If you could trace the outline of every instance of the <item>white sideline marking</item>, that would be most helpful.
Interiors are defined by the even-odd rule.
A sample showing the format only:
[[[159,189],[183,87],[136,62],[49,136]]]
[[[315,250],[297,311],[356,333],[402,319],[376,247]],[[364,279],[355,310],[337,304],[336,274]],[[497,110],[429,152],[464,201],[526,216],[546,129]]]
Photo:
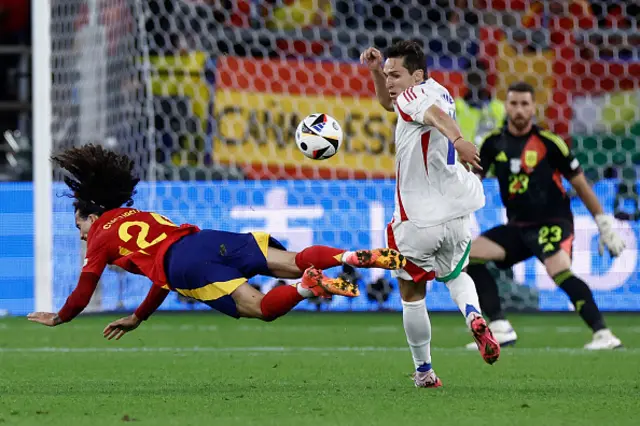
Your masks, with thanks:
[[[223,331],[228,332],[275,332],[279,333],[296,332],[306,333],[316,331],[325,331],[329,329],[344,329],[351,328],[347,325],[341,326],[332,326],[310,325],[303,326],[291,325],[280,325],[276,327],[269,325],[237,325],[231,324],[227,326],[223,325],[163,324],[145,324],[141,330],[157,332],[180,331],[213,332]],[[545,333],[581,333],[588,334],[588,329],[584,326],[524,326],[516,328],[517,332],[534,334]],[[381,326],[370,326],[364,327],[356,326],[360,332],[375,333],[404,333],[402,326],[385,325]],[[27,330],[40,331],[45,330],[32,324],[10,325],[0,323],[0,331],[7,330]],[[432,326],[432,332],[454,332],[468,334],[469,330],[462,325],[457,327]],[[80,324],[67,324],[65,328],[80,330],[101,330],[100,326]],[[620,331],[640,333],[640,326],[613,327],[613,332]]]
[[[220,353],[238,352],[247,353],[288,353],[317,352],[321,353],[342,352],[408,352],[408,347],[292,347],[270,346],[248,347],[199,347],[126,347],[122,348],[96,347],[81,347],[77,348],[63,347],[4,348],[0,348],[0,353],[150,353],[197,353],[201,352]],[[577,348],[566,348],[546,347],[544,348],[505,348],[502,353],[504,355],[558,353],[573,355],[592,355],[603,351],[589,351]],[[477,351],[464,348],[431,348],[437,352],[447,354],[457,354],[466,353],[473,354]],[[640,348],[614,350],[617,353],[640,354]]]

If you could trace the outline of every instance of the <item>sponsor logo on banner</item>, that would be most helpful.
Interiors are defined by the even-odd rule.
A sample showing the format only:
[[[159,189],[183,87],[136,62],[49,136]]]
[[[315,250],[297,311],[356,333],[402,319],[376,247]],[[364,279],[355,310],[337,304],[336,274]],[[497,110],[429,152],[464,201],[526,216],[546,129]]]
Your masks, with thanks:
[[[263,231],[271,234],[291,250],[296,251],[310,245],[325,245],[349,248],[384,246],[386,224],[392,216],[395,185],[392,181],[343,180],[339,181],[318,180],[294,181],[228,181],[222,188],[219,182],[140,182],[135,200],[140,209],[153,209],[179,223],[194,223],[203,228],[234,232]],[[598,254],[598,229],[587,208],[577,199],[572,199],[575,232],[572,271],[584,280],[594,292],[601,309],[640,311],[640,266],[638,252],[639,225],[637,221],[614,221],[614,227],[628,247],[617,258]],[[0,308],[26,314],[32,310],[34,293],[16,293],[15,288],[33,288],[33,256],[32,221],[25,221],[23,217],[31,215],[32,184],[0,183],[0,238],[4,238],[4,251],[0,250],[0,265],[13,265],[0,269],[0,282],[9,282],[13,285],[0,286]],[[54,240],[64,244],[64,250],[53,250],[53,301],[56,308],[61,306],[69,292],[67,283],[75,281],[84,259],[82,242],[77,238],[72,207],[66,200],[54,198]],[[539,310],[573,310],[567,297],[548,275],[543,264],[533,257],[512,267],[516,283],[535,288],[539,294],[538,305]],[[101,297],[99,309],[110,310],[117,309],[120,296],[125,306],[136,306],[148,291],[149,281],[142,276],[128,275],[124,280],[110,269],[101,277],[104,294],[121,294],[117,297]],[[499,188],[495,179],[485,179],[483,184],[487,198],[487,204],[470,216],[473,237],[506,221],[506,214],[499,197]],[[432,281],[429,285],[430,310],[457,310],[446,286]],[[336,298],[325,306],[327,310],[371,311],[379,307],[364,294],[355,300]],[[592,187],[607,213],[611,213],[617,192],[617,182],[601,180]],[[388,270],[360,270],[363,285],[383,277],[392,280]],[[209,309],[205,304],[187,305],[174,298],[167,298],[162,309]],[[384,307],[398,311],[402,308],[398,287],[394,281],[394,290]],[[255,277],[252,282],[268,290],[276,281],[271,277]],[[64,183],[56,182],[52,189],[53,193],[64,192]],[[316,310],[315,306],[302,302],[299,308]]]

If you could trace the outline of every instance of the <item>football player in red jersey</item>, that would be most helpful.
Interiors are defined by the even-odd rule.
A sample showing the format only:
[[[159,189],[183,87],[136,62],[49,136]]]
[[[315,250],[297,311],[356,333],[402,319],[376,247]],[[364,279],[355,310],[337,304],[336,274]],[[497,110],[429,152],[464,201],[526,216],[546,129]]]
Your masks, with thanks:
[[[147,276],[153,284],[146,298],[133,314],[109,324],[104,331],[104,337],[118,339],[127,332],[136,328],[158,308],[171,290],[200,301],[234,318],[245,317],[271,321],[287,313],[307,297],[338,295],[356,297],[359,293],[357,286],[340,278],[333,279],[325,276],[320,270],[345,264],[357,267],[393,269],[402,268],[407,262],[397,251],[385,249],[349,251],[325,246],[311,246],[298,253],[286,251],[282,244],[268,234],[259,232],[243,234],[212,230],[201,230],[195,225],[185,224],[178,226],[162,215],[131,208],[138,179],[133,172],[133,161],[127,157],[93,144],[68,150],[52,157],[53,162],[70,174],[64,179],[74,199],[75,220],[81,239],[87,241],[87,253],[77,286],[58,313],[35,312],[28,315],[29,320],[49,326],[54,326],[70,321],[87,306],[105,267],[109,264],[114,264],[132,273]],[[247,280],[257,274],[282,278],[303,278],[296,286],[279,286],[264,294],[248,284]]]

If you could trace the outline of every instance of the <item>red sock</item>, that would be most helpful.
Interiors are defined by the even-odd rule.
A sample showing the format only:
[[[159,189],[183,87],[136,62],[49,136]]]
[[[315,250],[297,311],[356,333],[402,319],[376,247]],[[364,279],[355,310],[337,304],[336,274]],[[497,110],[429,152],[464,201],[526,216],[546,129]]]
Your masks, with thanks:
[[[341,265],[342,263],[339,259],[341,254],[345,252],[346,250],[325,246],[316,245],[306,248],[297,254],[295,258],[296,264],[301,271],[303,271],[312,266],[322,270]]]
[[[287,285],[281,285],[270,290],[263,298],[261,302],[261,308],[263,319],[266,321],[272,321],[284,315],[294,308],[296,305],[304,299],[298,292],[297,288],[295,286]]]

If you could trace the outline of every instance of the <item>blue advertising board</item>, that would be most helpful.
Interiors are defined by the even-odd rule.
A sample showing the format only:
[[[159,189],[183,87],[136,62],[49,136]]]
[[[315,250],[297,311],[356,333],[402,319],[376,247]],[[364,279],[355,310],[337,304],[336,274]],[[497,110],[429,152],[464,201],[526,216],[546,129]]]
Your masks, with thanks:
[[[202,227],[238,232],[257,230],[270,232],[290,249],[296,251],[315,243],[349,249],[384,246],[384,228],[393,214],[394,181],[241,181],[236,182],[185,182],[141,183],[135,199],[137,208],[154,210],[179,223],[190,222]],[[572,203],[575,215],[574,272],[591,285],[601,309],[619,311],[640,311],[640,278],[637,245],[640,228],[637,222],[615,222],[628,247],[620,258],[600,257],[597,250],[597,229],[587,210],[577,198]],[[34,304],[34,258],[32,185],[28,183],[0,183],[0,310],[5,309],[16,316],[32,311]],[[54,187],[54,307],[59,308],[76,284],[83,259],[82,244],[75,228],[71,200],[62,196],[65,187],[57,183]],[[98,305],[102,310],[134,309],[147,293],[149,280],[108,270],[103,277]],[[539,310],[560,311],[572,309],[566,294],[558,290],[537,260],[532,259],[514,267],[514,276],[520,284],[537,288],[539,295]],[[495,180],[486,180],[484,184],[487,197],[487,205],[473,215],[474,234],[502,223],[505,217]],[[431,281],[427,299],[429,310],[456,310],[444,284]],[[368,301],[365,294],[355,300],[336,298],[320,308],[324,310],[377,310],[379,303]],[[596,184],[595,190],[607,212],[611,213],[615,194],[615,182],[603,181]],[[205,306],[187,304],[172,293],[161,309],[209,309]],[[362,271],[362,289],[369,282],[381,277],[391,278],[385,270]],[[392,280],[394,290],[383,308],[394,310],[402,309],[397,288]],[[270,278],[256,278],[253,282],[266,291],[276,282]],[[316,309],[315,305],[303,301],[299,309]],[[339,268],[334,268],[329,274],[339,274]]]

